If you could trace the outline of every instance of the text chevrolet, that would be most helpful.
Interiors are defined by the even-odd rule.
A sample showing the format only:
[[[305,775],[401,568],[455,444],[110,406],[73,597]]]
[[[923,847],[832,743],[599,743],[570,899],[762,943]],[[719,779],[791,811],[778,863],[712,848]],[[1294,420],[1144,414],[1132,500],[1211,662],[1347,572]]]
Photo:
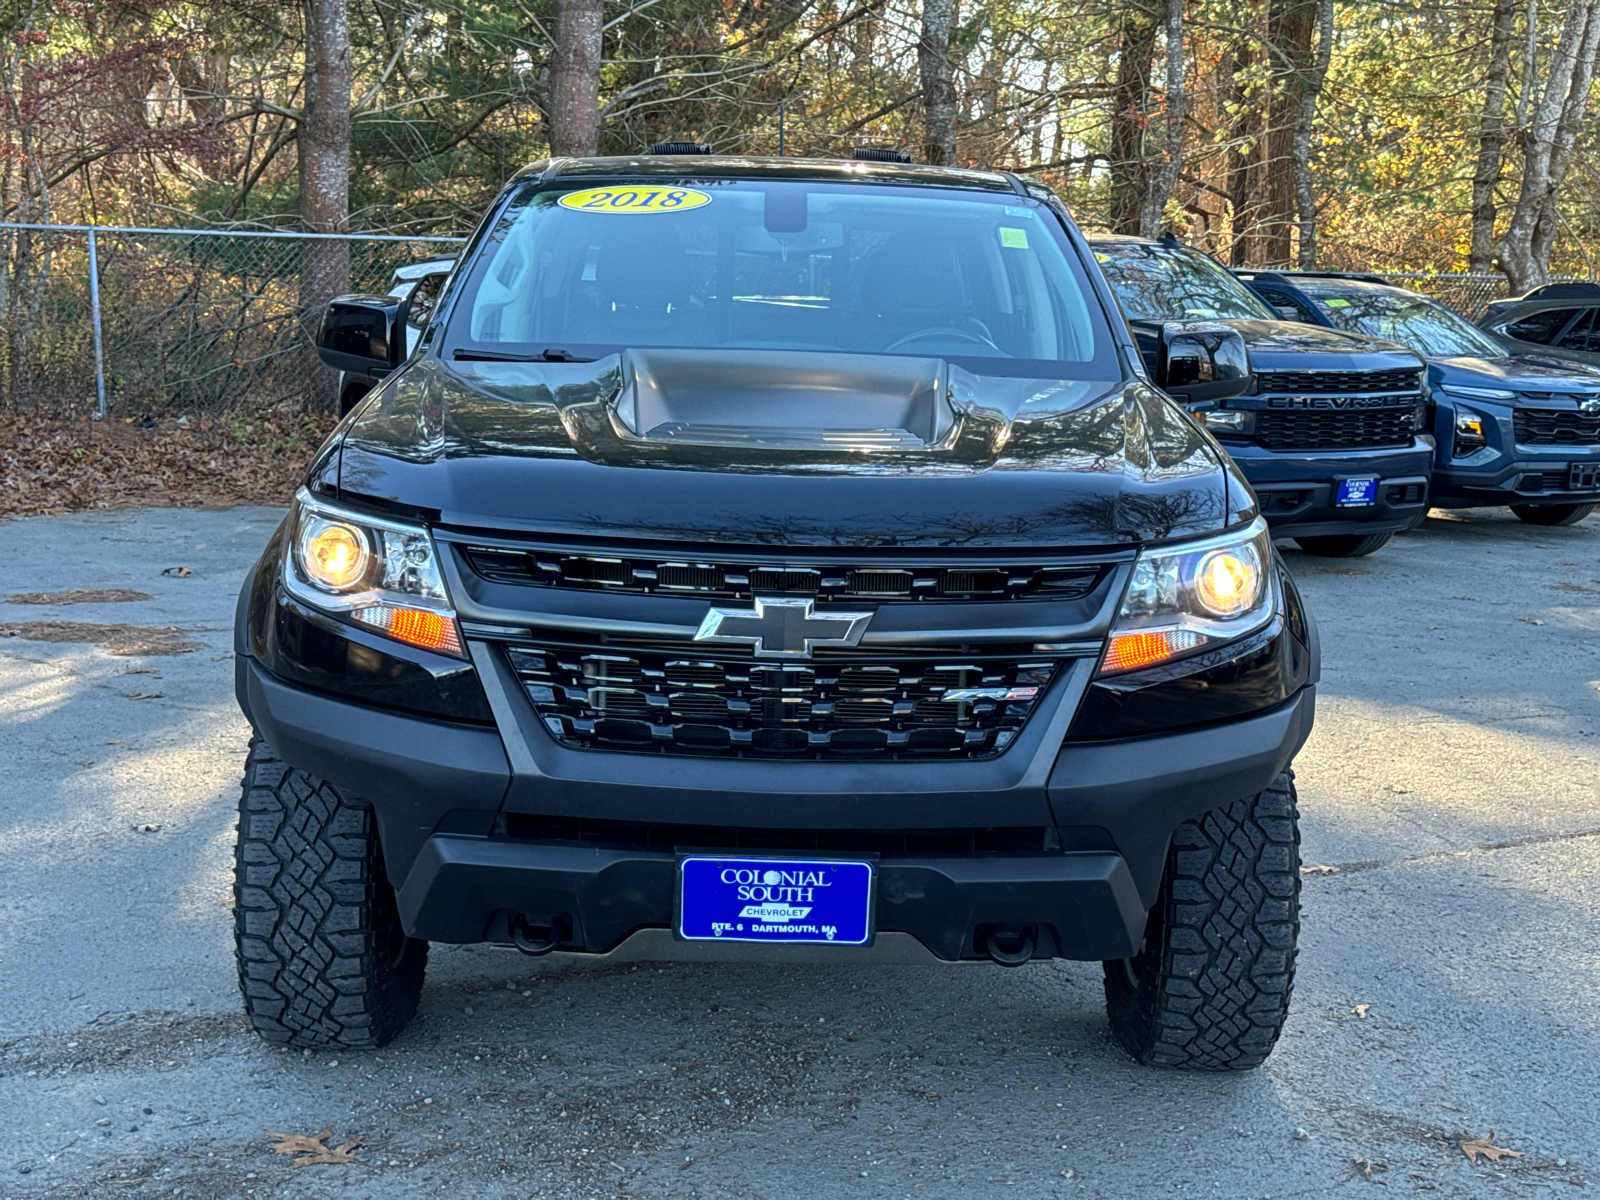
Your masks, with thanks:
[[[1290,763],[1313,726],[1316,630],[1278,559],[1251,490],[1213,439],[1178,403],[1223,399],[1251,386],[1239,333],[1217,323],[1172,323],[1148,369],[1080,233],[1051,193],[1008,174],[863,162],[644,155],[537,163],[511,180],[463,252],[415,349],[403,354],[404,298],[347,296],[330,305],[318,341],[327,363],[381,380],[324,444],[239,598],[237,696],[255,731],[241,799],[235,908],[240,978],[249,1019],[267,1040],[304,1047],[382,1045],[416,1009],[430,940],[642,960],[1021,964],[1036,957],[1102,961],[1112,1030],[1140,1062],[1222,1069],[1259,1065],[1287,1016],[1299,925],[1298,825]]]

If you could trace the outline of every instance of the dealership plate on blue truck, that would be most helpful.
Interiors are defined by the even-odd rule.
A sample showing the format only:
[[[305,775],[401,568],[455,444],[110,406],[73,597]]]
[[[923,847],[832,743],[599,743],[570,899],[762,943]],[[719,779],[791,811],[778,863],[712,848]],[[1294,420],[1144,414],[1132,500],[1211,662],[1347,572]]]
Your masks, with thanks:
[[[1378,477],[1362,477],[1338,480],[1336,507],[1358,507],[1374,505],[1377,500],[1376,490],[1378,485]]]
[[[788,944],[803,943],[866,945],[872,937],[873,863],[862,861],[690,856],[681,859],[678,934],[688,940],[717,940]]]

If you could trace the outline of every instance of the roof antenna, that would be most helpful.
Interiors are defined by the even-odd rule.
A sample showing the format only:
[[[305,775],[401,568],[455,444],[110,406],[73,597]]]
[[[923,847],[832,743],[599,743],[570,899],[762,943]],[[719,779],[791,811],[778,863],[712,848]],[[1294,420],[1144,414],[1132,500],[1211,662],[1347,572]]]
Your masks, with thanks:
[[[1158,244],[1165,248],[1172,249],[1182,249],[1183,247],[1169,227],[1161,236],[1158,240]]]

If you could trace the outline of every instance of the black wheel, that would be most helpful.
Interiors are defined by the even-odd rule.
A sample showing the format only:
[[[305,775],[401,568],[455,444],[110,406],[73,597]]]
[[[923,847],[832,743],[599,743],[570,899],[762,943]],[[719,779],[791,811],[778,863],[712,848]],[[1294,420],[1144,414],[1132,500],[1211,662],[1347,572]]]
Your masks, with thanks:
[[[1528,505],[1511,505],[1511,512],[1522,522],[1537,526],[1569,526],[1582,521],[1594,511],[1596,503],[1573,504],[1540,506]]]
[[[1144,944],[1135,958],[1104,963],[1107,1007],[1113,1034],[1136,1060],[1144,1064],[1211,1070],[1246,1070],[1262,1065],[1278,1039],[1289,1009],[1299,929],[1299,829],[1292,774],[1286,771],[1265,791],[1183,824],[1174,832],[1161,892],[1148,918]]]
[[[343,795],[327,782],[282,763],[266,743],[253,738],[244,774],[236,852],[235,919],[237,962],[245,1009],[253,1027],[266,1041],[293,1046],[367,1048],[381,1046],[397,1035],[416,1010],[425,972],[428,942],[405,937],[386,873],[371,807],[361,800]]]
[[[1369,555],[1386,545],[1392,539],[1393,533],[1364,535],[1356,534],[1312,537],[1298,537],[1294,539],[1301,549],[1310,554],[1325,557],[1347,558]]]

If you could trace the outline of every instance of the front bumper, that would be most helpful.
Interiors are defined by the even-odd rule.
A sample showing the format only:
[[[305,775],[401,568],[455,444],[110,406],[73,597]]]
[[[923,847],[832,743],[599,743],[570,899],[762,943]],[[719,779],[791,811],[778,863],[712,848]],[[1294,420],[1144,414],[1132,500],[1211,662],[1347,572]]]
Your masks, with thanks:
[[[411,935],[446,942],[505,941],[513,914],[533,924],[560,917],[565,931],[561,950],[611,952],[641,932],[671,928],[679,847],[654,839],[647,845],[594,844],[516,834],[549,819],[606,822],[608,829],[692,825],[697,849],[746,847],[765,830],[828,830],[835,857],[849,857],[852,830],[868,841],[888,830],[934,834],[962,825],[1042,830],[1039,852],[879,853],[878,931],[911,936],[943,961],[976,958],[978,932],[985,924],[1034,925],[1041,955],[1093,960],[1134,954],[1161,879],[1170,832],[1182,821],[1265,788],[1289,763],[1312,729],[1314,687],[1305,686],[1275,708],[1215,725],[1144,737],[1062,745],[1062,737],[1087,685],[1092,663],[1082,662],[1052,688],[1053,708],[1039,710],[1008,753],[983,762],[790,762],[672,759],[565,749],[544,733],[501,656],[480,642],[474,655],[499,729],[457,725],[356,704],[283,682],[246,655],[238,658],[238,694],[247,716],[284,760],[372,801],[403,921]],[[705,827],[740,828],[739,842],[707,847]],[[819,950],[850,958],[849,947]]]
[[[1428,508],[1433,446],[1419,438],[1409,448],[1317,453],[1270,451],[1252,442],[1225,441],[1223,445],[1255,490],[1263,512],[1276,538],[1395,532],[1405,529]],[[1379,480],[1376,503],[1359,507],[1338,507],[1335,502],[1340,480],[1375,476]]]
[[[1494,454],[1488,463],[1457,462],[1436,468],[1431,506],[1442,508],[1486,507],[1528,504],[1567,504],[1600,502],[1600,483],[1586,488],[1572,489],[1570,466],[1575,463],[1600,465],[1600,447],[1572,446],[1539,451],[1517,446],[1515,454]],[[1600,481],[1600,469],[1594,475]]]

